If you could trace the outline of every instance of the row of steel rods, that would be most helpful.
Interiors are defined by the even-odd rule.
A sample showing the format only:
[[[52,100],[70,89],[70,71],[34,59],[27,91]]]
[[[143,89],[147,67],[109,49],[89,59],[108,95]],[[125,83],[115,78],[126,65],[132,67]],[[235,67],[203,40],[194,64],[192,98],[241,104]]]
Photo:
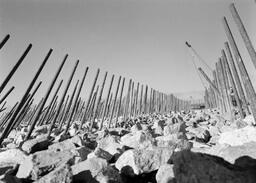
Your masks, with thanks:
[[[221,49],[220,57],[219,58],[215,65],[215,69],[213,72],[214,79],[212,81],[207,75],[200,67],[199,71],[208,82],[210,86],[205,93],[205,98],[210,108],[216,107],[220,108],[222,113],[230,112],[237,106],[240,116],[243,119],[247,114],[252,114],[255,121],[256,121],[256,98],[255,91],[241,55],[234,37],[232,33],[226,17],[223,17],[223,24],[226,36],[228,41],[224,42],[224,49]],[[233,18],[237,26],[243,40],[246,48],[250,56],[252,62],[256,69],[256,53],[251,41],[248,35],[236,8],[233,2],[230,6],[230,11]],[[234,105],[234,100],[237,105]],[[232,92],[233,98],[231,95]]]
[[[109,128],[116,127],[120,124],[119,116],[121,121],[125,122],[130,119],[133,119],[142,115],[157,113],[167,113],[173,110],[190,110],[190,102],[179,99],[173,95],[168,95],[135,81],[129,78],[128,91],[124,95],[126,78],[121,76],[118,77],[115,91],[112,90],[114,83],[115,75],[113,74],[106,92],[106,98],[103,98],[108,72],[106,72],[100,86],[98,83],[97,85],[100,69],[97,70],[89,95],[88,99],[84,100],[81,92],[89,68],[86,67],[81,83],[78,79],[70,96],[68,93],[71,84],[75,73],[78,67],[79,61],[77,60],[67,82],[61,97],[59,97],[59,91],[63,83],[63,80],[60,81],[51,99],[46,107],[47,101],[69,55],[66,54],[63,60],[60,64],[45,94],[37,105],[34,104],[34,97],[40,87],[41,80],[35,88],[33,87],[46,64],[53,50],[50,49],[22,97],[9,111],[2,115],[0,123],[2,129],[4,128],[1,134],[0,139],[1,144],[11,131],[22,125],[28,125],[28,131],[24,140],[29,140],[36,126],[44,125],[48,125],[48,131],[47,136],[49,137],[57,125],[60,131],[64,126],[64,133],[67,133],[72,123],[76,120],[80,121],[79,129],[84,131],[84,125],[86,125],[90,131],[93,130],[95,121],[100,131],[103,127]],[[30,44],[4,80],[0,87],[0,93],[2,92],[32,47]],[[0,100],[0,104],[4,102],[0,109],[2,113],[7,102],[5,101],[14,88],[12,86]],[[9,38],[9,35],[0,44],[2,48]]]

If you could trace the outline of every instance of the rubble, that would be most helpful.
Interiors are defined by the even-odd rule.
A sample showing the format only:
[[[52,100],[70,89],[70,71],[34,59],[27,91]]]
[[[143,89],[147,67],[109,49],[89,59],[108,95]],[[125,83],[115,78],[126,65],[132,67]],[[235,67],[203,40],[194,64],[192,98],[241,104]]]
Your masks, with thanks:
[[[95,130],[89,133],[84,133],[78,132],[72,136],[69,133],[65,134],[60,131],[57,136],[48,137],[44,135],[46,127],[39,128],[35,133],[41,133],[41,135],[22,142],[19,149],[11,134],[8,144],[12,149],[5,147],[1,148],[0,157],[1,180],[13,180],[14,182],[33,181],[42,183],[47,182],[113,182],[119,183],[138,182],[177,183],[182,182],[252,182],[256,180],[256,176],[254,176],[256,164],[256,153],[255,131],[254,127],[248,124],[244,126],[236,124],[237,120],[232,122],[217,116],[216,112],[206,111],[201,111],[177,114],[177,112],[167,116],[149,116],[139,121],[131,121],[126,125],[111,129],[104,129],[100,131]],[[17,130],[16,134],[20,134]]]

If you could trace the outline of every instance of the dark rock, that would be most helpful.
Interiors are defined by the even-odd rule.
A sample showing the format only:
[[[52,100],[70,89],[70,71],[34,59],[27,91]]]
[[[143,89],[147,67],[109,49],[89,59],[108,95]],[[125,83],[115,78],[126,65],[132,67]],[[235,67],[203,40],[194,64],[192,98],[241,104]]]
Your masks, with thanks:
[[[51,143],[50,139],[46,136],[42,136],[42,137],[31,139],[26,141],[22,144],[21,149],[27,153],[32,153],[43,150],[46,150]]]
[[[38,180],[33,183],[71,183],[72,181],[72,174],[71,167],[69,165],[65,164],[58,167],[46,175],[42,177]]]
[[[176,182],[189,183],[214,183],[212,182],[221,183],[233,182],[238,183],[252,183],[256,181],[256,174],[255,169],[250,171],[242,169],[241,167],[238,167],[227,162],[221,158],[214,156],[209,155],[200,153],[196,153],[189,151],[183,151],[174,153],[169,163],[173,164],[173,169],[175,177]]]
[[[106,160],[99,158],[91,158],[84,161],[74,165],[70,168],[72,168],[72,172],[74,176],[74,182],[109,182],[118,183],[122,182],[121,179],[121,178],[117,170],[116,171],[113,167],[109,166]]]

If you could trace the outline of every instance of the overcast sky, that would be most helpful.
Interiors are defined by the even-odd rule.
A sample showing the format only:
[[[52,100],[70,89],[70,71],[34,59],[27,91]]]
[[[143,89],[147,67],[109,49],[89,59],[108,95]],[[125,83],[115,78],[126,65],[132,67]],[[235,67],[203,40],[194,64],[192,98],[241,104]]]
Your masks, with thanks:
[[[252,0],[135,0],[25,0],[0,0],[0,40],[7,34],[11,34],[11,38],[0,52],[0,74],[1,82],[21,55],[30,42],[33,47],[5,90],[6,92],[12,85],[16,87],[9,99],[10,104],[20,99],[36,71],[49,49],[53,47],[53,53],[39,78],[44,82],[36,97],[42,97],[58,66],[67,52],[69,55],[68,60],[64,67],[60,78],[64,78],[64,86],[76,60],[80,59],[80,64],[75,76],[74,81],[81,78],[86,66],[89,66],[89,72],[82,93],[84,97],[89,91],[97,68],[101,69],[99,81],[100,84],[105,71],[109,71],[108,84],[110,79],[110,74],[116,74],[116,80],[119,75],[130,78],[166,93],[184,92],[202,90],[203,86],[192,63],[192,59],[184,43],[188,40],[200,55],[212,68],[220,55],[220,51],[226,38],[221,19],[226,16],[233,32],[249,73],[254,83],[256,83],[256,74],[240,35],[229,11],[229,3],[234,2],[254,45],[256,46],[256,3]],[[210,70],[199,64],[210,75]]]

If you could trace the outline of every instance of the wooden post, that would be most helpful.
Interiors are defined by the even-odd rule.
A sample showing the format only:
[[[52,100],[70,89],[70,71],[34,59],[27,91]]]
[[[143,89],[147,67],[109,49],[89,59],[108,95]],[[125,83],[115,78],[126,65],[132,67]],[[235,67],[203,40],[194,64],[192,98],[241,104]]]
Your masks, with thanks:
[[[103,111],[102,120],[100,124],[100,131],[102,129],[103,125],[103,124],[107,110],[109,99],[112,87],[113,81],[115,76],[113,75],[112,74],[111,82],[110,83],[108,92],[104,107]]]
[[[109,112],[110,114],[112,102],[113,92],[111,92],[110,98],[107,106],[106,119],[109,117]]]
[[[224,44],[230,66],[230,68],[232,72],[234,77],[235,83],[237,87],[238,96],[240,96],[240,98],[242,101],[242,107],[244,108],[246,113],[249,114],[249,108],[246,101],[247,101],[245,95],[240,79],[234,62],[228,42],[225,42]]]
[[[142,106],[143,108],[142,104],[143,98],[142,100],[143,96],[143,85],[141,85],[141,89],[140,100],[139,111],[139,115],[141,115],[142,111]]]
[[[237,62],[238,67],[240,71],[240,75],[242,79],[244,84],[245,90],[249,99],[251,100],[250,103],[251,110],[255,121],[256,121],[256,97],[254,89],[248,74],[243,62],[242,58],[239,51],[237,47],[234,39],[227,22],[226,18],[224,17],[223,21],[226,34],[233,50],[235,58]]]
[[[90,129],[89,130],[91,131],[93,127],[94,121],[91,121],[92,117],[93,117],[95,105],[98,92],[99,88],[99,85],[97,85],[96,90],[94,93],[91,103],[91,108],[89,113],[89,117],[88,118],[90,122]]]
[[[223,83],[224,95],[225,96],[228,110],[231,111],[231,103],[230,98],[228,92],[228,91],[230,87],[229,88],[228,80],[225,69],[224,70],[224,65],[222,61],[222,58],[220,58],[219,61],[220,70],[222,78]]]
[[[102,83],[101,88],[98,99],[96,105],[96,109],[93,117],[93,121],[95,121],[96,117],[101,115],[98,114],[100,113],[99,109],[100,105],[99,107],[101,101],[104,88],[106,79],[108,74],[108,72],[105,72],[105,73]]]
[[[217,100],[218,98],[219,107],[221,111],[221,113],[224,113],[224,106],[223,101],[222,94],[217,94],[215,90],[214,90],[216,94]],[[215,71],[217,70],[213,71],[214,80],[213,80],[215,85],[220,92],[221,88],[220,90],[220,84],[218,79],[217,76],[216,72],[218,71]]]
[[[220,64],[218,61],[216,64],[216,68],[217,78],[219,82],[218,81],[219,85],[219,88],[221,92],[223,106],[224,108],[224,112],[227,112],[228,111],[226,97],[225,92],[225,88],[223,80],[223,77],[221,71]]]
[[[130,105],[128,109],[128,116],[131,120],[132,114],[133,105],[134,93],[134,81],[132,81],[132,83],[130,93],[130,103],[129,101]]]
[[[225,52],[224,51],[223,49],[222,51],[223,61],[225,65],[225,67],[226,69],[231,82],[231,84],[235,97],[236,102],[240,113],[240,116],[243,120],[245,116],[244,114],[240,100],[238,94],[234,79],[232,75],[231,70],[228,64]]]
[[[139,81],[137,84],[136,93],[134,107],[134,112],[133,116],[136,117],[137,116],[138,106],[138,102],[139,88]]]
[[[110,128],[113,117],[115,110],[116,102],[119,89],[121,78],[121,76],[119,76],[118,82],[116,90],[113,104],[110,118],[108,126],[108,128]]]
[[[146,115],[147,111],[147,98],[148,86],[146,85],[144,97],[144,112]]]
[[[240,17],[234,5],[234,3],[233,2],[230,6],[230,10],[234,20],[238,28],[242,38],[248,51],[255,68],[256,68],[256,53],[251,41],[244,26]]]
[[[202,69],[202,68],[199,67],[198,69],[199,71],[210,85],[213,87],[216,92],[216,93],[220,94],[220,92],[217,88],[211,81],[207,75]]]
[[[130,78],[129,82],[127,94],[126,99],[124,111],[124,121],[128,120],[127,119],[127,117],[129,109],[130,94],[131,87],[132,81]]]
[[[115,123],[115,127],[117,127],[118,118],[120,114],[120,111],[122,103],[122,98],[125,81],[125,78],[123,78],[121,90],[119,98],[119,103],[117,109],[117,115]]]

